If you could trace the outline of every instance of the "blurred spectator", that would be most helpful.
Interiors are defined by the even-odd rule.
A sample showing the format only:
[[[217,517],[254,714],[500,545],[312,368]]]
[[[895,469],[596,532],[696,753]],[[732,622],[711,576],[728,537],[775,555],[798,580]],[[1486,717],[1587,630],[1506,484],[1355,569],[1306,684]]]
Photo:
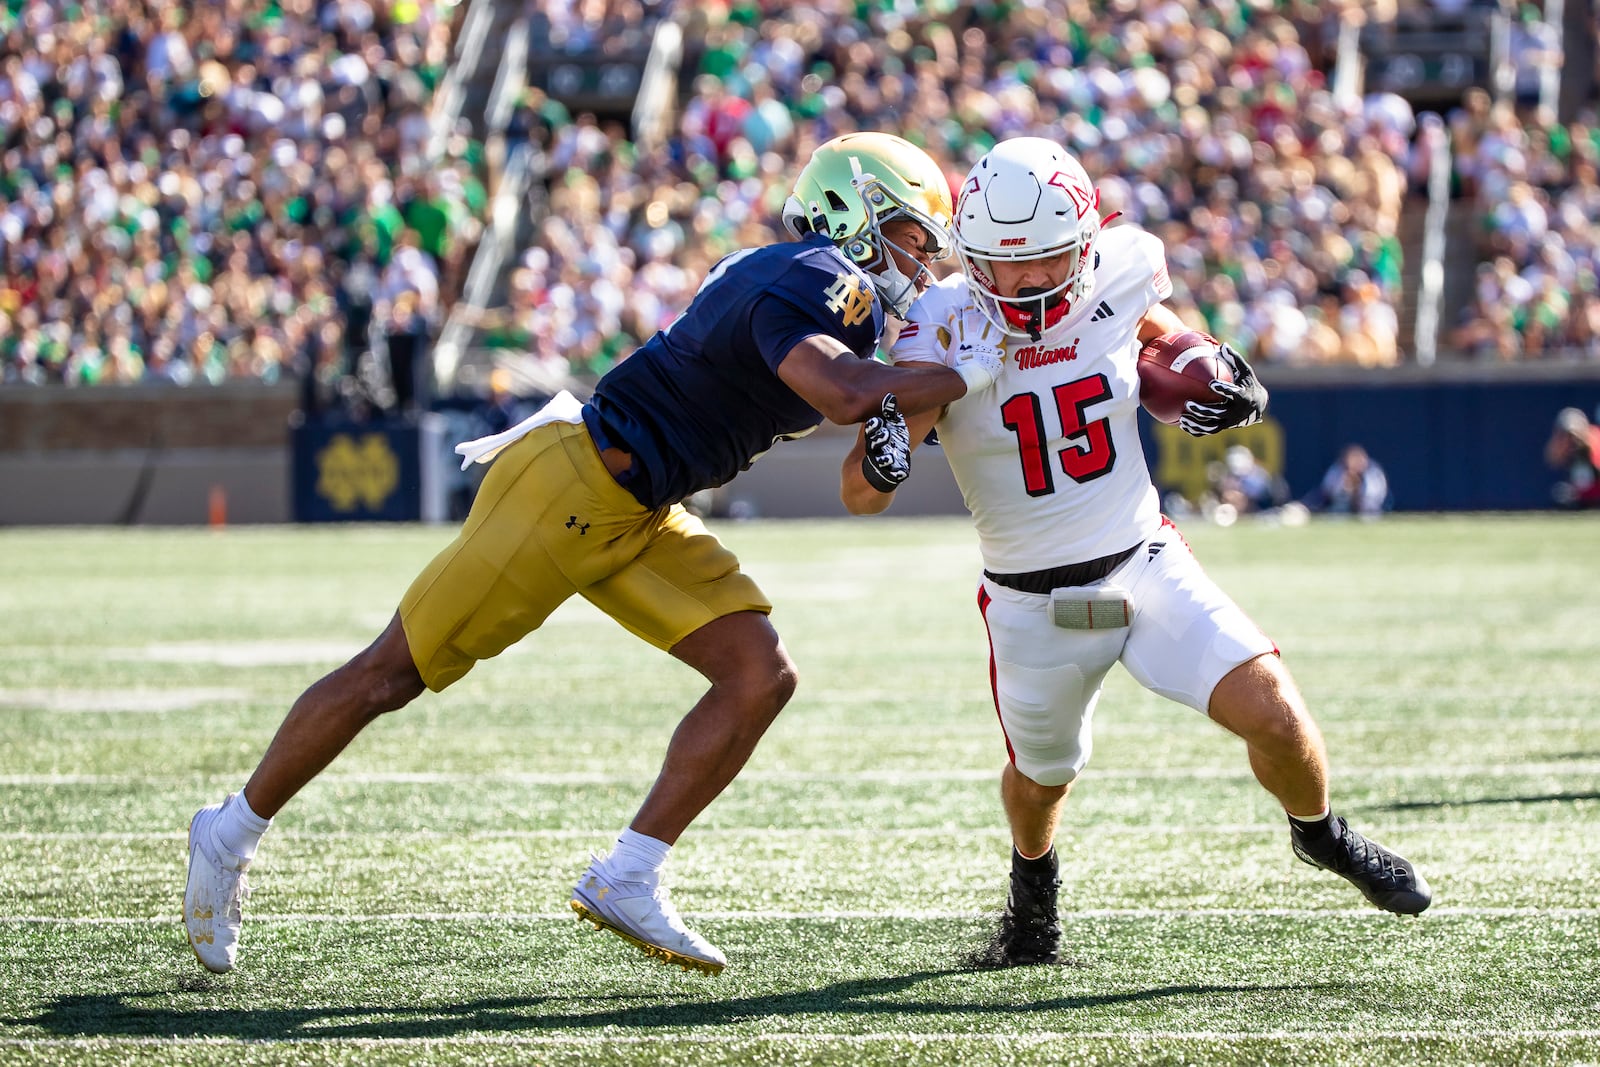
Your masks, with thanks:
[[[1519,107],[1511,100],[1492,102],[1483,90],[1471,90],[1449,121],[1458,185],[1475,209],[1479,222],[1476,253],[1480,260],[1475,292],[1449,336],[1450,344],[1480,358],[1505,361],[1559,357],[1600,358],[1600,179],[1600,130],[1591,107],[1578,122],[1563,124],[1545,109],[1530,104]]]
[[[388,307],[383,324],[383,341],[388,360],[390,383],[393,394],[391,408],[394,412],[413,414],[427,407],[431,392],[431,376],[427,371],[428,340],[430,329],[427,319],[422,313],[418,296],[414,291],[407,290],[400,293]]]
[[[1559,30],[1547,22],[1536,4],[1524,2],[1517,6],[1517,14],[1511,25],[1505,61],[1511,67],[1511,78],[1516,99],[1519,104],[1531,105],[1539,102],[1543,80],[1547,72],[1558,72],[1563,60]]]
[[[1346,298],[1339,314],[1342,359],[1364,367],[1386,367],[1396,365],[1399,360],[1399,321],[1393,306],[1382,300],[1378,286],[1359,271],[1352,271],[1345,281]]]
[[[1580,408],[1568,407],[1559,412],[1545,449],[1545,458],[1548,465],[1561,472],[1563,478],[1552,489],[1552,498],[1559,506],[1579,508],[1600,506],[1600,426],[1595,426]]]
[[[473,436],[479,437],[497,434],[509,429],[524,418],[527,405],[513,392],[511,373],[503,368],[497,368],[491,373],[489,394],[475,413],[479,425]]]
[[[498,366],[490,373],[488,395],[467,415],[465,423],[448,440],[464,439],[470,440],[503,432],[511,428],[538,409],[548,398],[548,394],[540,392],[528,399],[519,396],[514,389],[512,372]],[[454,482],[450,495],[450,511],[453,519],[463,519],[468,514],[472,501],[490,468],[487,464],[472,464],[454,480],[455,470],[450,471]],[[456,457],[452,452],[450,459],[453,468]]]
[[[1208,470],[1209,491],[1215,506],[1214,517],[1227,516],[1227,523],[1240,516],[1271,510],[1284,504],[1288,498],[1288,487],[1282,478],[1274,475],[1263,466],[1247,445],[1232,445],[1226,451],[1222,461],[1211,464]]]
[[[1385,474],[1380,464],[1371,458],[1359,443],[1346,446],[1325,474],[1319,486],[1304,501],[1305,506],[1315,512],[1356,515],[1367,518],[1377,518],[1389,505],[1389,488]]]

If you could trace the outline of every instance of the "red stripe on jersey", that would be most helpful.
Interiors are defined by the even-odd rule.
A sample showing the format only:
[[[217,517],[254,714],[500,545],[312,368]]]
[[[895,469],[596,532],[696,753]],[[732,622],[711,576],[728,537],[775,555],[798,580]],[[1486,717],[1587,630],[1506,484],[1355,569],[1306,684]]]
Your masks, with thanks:
[[[1157,269],[1154,275],[1154,285],[1156,293],[1170,292],[1172,288],[1166,265],[1164,261]]]

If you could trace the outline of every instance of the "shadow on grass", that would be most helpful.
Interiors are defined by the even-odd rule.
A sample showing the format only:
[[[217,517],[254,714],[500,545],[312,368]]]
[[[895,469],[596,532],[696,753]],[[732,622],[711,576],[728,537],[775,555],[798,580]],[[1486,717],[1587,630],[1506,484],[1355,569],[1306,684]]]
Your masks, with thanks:
[[[1483,797],[1446,800],[1398,801],[1380,806],[1390,811],[1431,810],[1453,807],[1467,807],[1481,805],[1508,805],[1573,802],[1591,800],[1600,800],[1600,791],[1566,792],[1532,795]]]
[[[675,1000],[669,997],[629,996],[535,996],[481,999],[455,1004],[372,1005],[261,1009],[171,1007],[171,992],[70,995],[56,998],[37,1016],[12,1020],[17,1024],[39,1026],[53,1035],[83,1037],[125,1037],[157,1035],[180,1038],[326,1039],[443,1037],[484,1032],[564,1031],[606,1028],[664,1028],[732,1025],[772,1017],[807,1015],[873,1016],[1018,1015],[1030,1012],[1072,1010],[1176,998],[1308,990],[1305,985],[1173,985],[1133,991],[1006,1002],[889,999],[928,981],[975,973],[965,968],[927,971],[885,978],[842,981],[811,990],[725,999]],[[626,1007],[610,1006],[619,999],[631,1002]]]

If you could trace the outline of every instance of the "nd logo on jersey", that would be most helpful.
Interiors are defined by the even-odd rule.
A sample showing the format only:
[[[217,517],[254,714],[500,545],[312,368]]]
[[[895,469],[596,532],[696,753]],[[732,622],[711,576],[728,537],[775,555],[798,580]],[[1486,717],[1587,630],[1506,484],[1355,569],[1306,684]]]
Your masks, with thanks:
[[[864,288],[859,277],[842,272],[836,275],[834,284],[823,291],[828,298],[826,308],[840,314],[843,326],[853,327],[867,320],[870,316],[875,295],[870,289]]]

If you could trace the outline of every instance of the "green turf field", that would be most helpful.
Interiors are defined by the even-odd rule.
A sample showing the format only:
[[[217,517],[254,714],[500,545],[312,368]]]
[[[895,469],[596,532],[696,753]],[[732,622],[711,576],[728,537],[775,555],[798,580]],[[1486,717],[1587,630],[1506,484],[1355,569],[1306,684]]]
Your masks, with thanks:
[[[566,899],[590,849],[606,849],[641,799],[698,678],[580,603],[449,691],[380,721],[282,814],[253,869],[240,971],[223,978],[203,973],[186,946],[179,917],[187,817],[242,783],[294,696],[379,631],[411,575],[451,534],[441,528],[0,531],[0,1062],[229,1064],[1267,1064],[1600,1064],[1600,523],[1592,516],[1428,518],[1185,531],[1203,563],[1278,642],[1328,737],[1338,809],[1424,866],[1437,895],[1428,914],[1405,920],[1369,909],[1351,886],[1293,860],[1280,813],[1250,777],[1238,742],[1114,672],[1098,716],[1096,756],[1069,804],[1061,843],[1067,935],[1081,966],[980,973],[961,964],[1003,902],[1008,847],[995,785],[1004,750],[987,690],[986,643],[974,602],[977,550],[963,521],[870,520],[718,526],[778,606],[774,617],[801,669],[801,689],[742,776],[687,834],[672,860],[675,895],[688,918],[731,957],[718,979],[668,969],[574,919]]]

